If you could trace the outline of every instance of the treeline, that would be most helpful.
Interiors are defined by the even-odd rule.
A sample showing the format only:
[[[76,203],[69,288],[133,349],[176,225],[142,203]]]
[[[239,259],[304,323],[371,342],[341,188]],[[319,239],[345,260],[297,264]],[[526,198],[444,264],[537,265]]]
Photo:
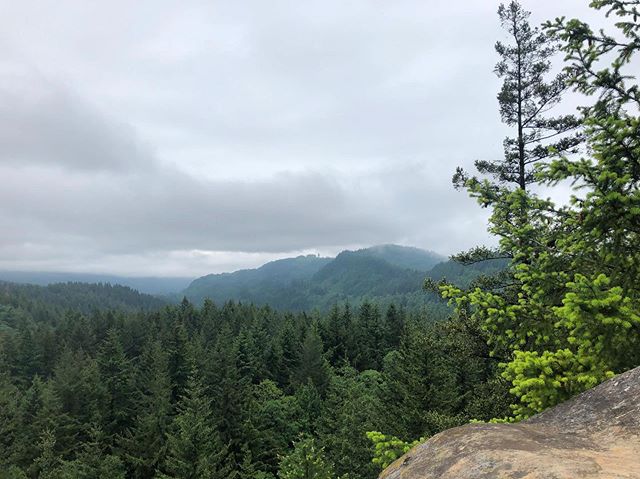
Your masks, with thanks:
[[[70,309],[86,313],[90,313],[95,310],[112,309],[131,311],[158,309],[166,305],[167,301],[157,297],[141,293],[129,287],[120,285],[114,285],[107,283],[88,283],[74,282],[56,283],[45,286],[30,284],[22,284],[0,281],[0,304],[19,306],[37,317],[40,313],[45,317],[53,311],[59,313]]]
[[[52,313],[44,318],[21,308],[19,299],[8,307],[6,292],[0,322],[0,467],[5,477],[72,478],[96,477],[255,478],[295,477],[296,468],[309,466],[309,450],[314,456],[312,463],[338,477],[347,474],[352,479],[377,477],[378,467],[372,463],[373,450],[365,432],[374,430],[407,439],[419,437],[476,419],[488,419],[505,414],[509,401],[504,383],[495,379],[496,360],[490,359],[482,333],[456,321],[434,322],[422,313],[409,313],[392,305],[383,311],[369,302],[356,309],[335,306],[327,315],[279,313],[271,309],[230,302],[220,307],[208,300],[200,310],[187,301],[153,312]]]

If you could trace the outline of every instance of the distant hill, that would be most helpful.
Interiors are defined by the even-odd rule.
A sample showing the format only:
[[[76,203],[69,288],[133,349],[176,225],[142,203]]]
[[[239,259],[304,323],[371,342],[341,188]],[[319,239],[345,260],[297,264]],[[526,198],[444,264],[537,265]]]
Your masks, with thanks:
[[[116,285],[126,286],[136,290],[142,293],[156,295],[164,295],[178,292],[184,290],[191,282],[194,278],[178,277],[125,277],[121,276],[84,273],[50,272],[16,271],[0,271],[0,281],[4,281],[17,283],[41,285],[45,286],[50,284],[71,282],[76,283],[102,283]]]
[[[194,280],[182,293],[190,300],[201,304],[207,297],[218,303],[233,300],[258,304],[268,304],[277,309],[294,310],[328,309],[334,304],[348,302],[355,305],[365,300],[374,300],[378,302],[393,302],[410,308],[436,304],[441,308],[443,302],[434,295],[423,292],[422,287],[424,280],[432,271],[437,280],[444,276],[455,283],[457,278],[463,283],[481,273],[477,268],[451,264],[441,255],[416,248],[394,245],[381,245],[354,251],[344,251],[335,258],[322,258],[315,256],[304,256],[275,261],[256,269],[243,270],[232,273],[212,274]]]
[[[426,272],[432,268],[437,264],[447,260],[446,257],[437,253],[414,247],[402,246],[391,244],[379,245],[355,251],[356,254],[359,254],[382,259],[393,265],[403,268]]]
[[[206,297],[218,302],[224,302],[231,299],[260,304],[269,304],[279,307],[286,304],[293,304],[301,300],[291,296],[303,294],[305,289],[304,284],[315,274],[325,266],[334,260],[331,258],[324,258],[311,255],[272,261],[256,269],[241,270],[231,273],[211,274],[194,280],[184,291],[184,296],[200,304]]]
[[[144,294],[125,286],[99,283],[95,284],[71,282],[50,284],[46,286],[12,283],[0,281],[0,305],[18,307],[27,310],[34,310],[45,304],[47,309],[70,310],[89,314],[95,310],[105,310],[109,309],[124,311],[156,310],[167,305],[166,301],[150,295]]]
[[[412,292],[420,289],[425,276],[422,272],[397,266],[377,255],[369,255],[367,250],[360,250],[355,252],[347,251],[342,252],[332,261],[312,277],[312,285],[316,288],[320,288],[327,292],[348,297],[371,296],[382,296],[390,294],[400,294]]]

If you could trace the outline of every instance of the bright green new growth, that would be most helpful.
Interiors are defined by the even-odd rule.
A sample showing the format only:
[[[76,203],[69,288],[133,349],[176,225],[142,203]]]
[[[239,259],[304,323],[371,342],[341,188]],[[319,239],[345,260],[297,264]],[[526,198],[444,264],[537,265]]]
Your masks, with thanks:
[[[568,84],[584,94],[599,94],[594,106],[582,109],[584,130],[589,158],[556,156],[550,163],[536,165],[536,181],[550,186],[569,179],[575,187],[569,205],[559,206],[522,189],[512,189],[485,179],[465,178],[464,186],[483,206],[492,208],[489,230],[500,238],[499,254],[512,258],[508,275],[466,291],[448,284],[439,285],[441,293],[455,307],[459,315],[480,323],[487,333],[495,357],[504,358],[502,376],[512,383],[511,393],[519,400],[512,407],[515,421],[531,416],[640,363],[640,150],[640,121],[637,115],[640,99],[638,85],[629,85],[631,77],[622,71],[640,47],[638,1],[592,1],[592,6],[619,17],[617,37],[594,31],[581,21],[560,19],[546,24],[547,32],[560,42],[568,63],[565,69]],[[478,250],[461,256],[466,261],[487,258],[487,252]],[[606,56],[615,58],[608,68],[598,65]]]
[[[383,470],[401,456],[408,452],[412,448],[426,439],[424,438],[411,442],[406,442],[394,436],[389,435],[385,435],[377,431],[372,431],[365,433],[374,446],[374,452],[373,463],[378,465]]]
[[[327,461],[324,455],[324,449],[317,446],[315,439],[311,437],[301,438],[297,443],[295,443],[293,451],[282,459],[279,472],[279,479],[335,479],[334,469],[332,464]],[[337,479],[349,479],[346,475]]]

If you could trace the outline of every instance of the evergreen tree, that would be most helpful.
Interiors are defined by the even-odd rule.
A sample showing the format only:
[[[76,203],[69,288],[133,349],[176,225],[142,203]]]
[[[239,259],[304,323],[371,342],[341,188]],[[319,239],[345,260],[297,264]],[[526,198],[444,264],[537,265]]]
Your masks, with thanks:
[[[213,343],[215,342],[217,332],[219,328],[219,317],[220,313],[217,307],[213,301],[207,298],[204,302],[200,312],[201,323],[202,323],[201,331],[206,341]]]
[[[405,327],[404,311],[397,308],[395,304],[390,304],[387,309],[385,327],[386,325],[386,349],[389,350],[397,349],[397,348],[404,333]]]
[[[87,439],[89,425],[101,420],[107,399],[107,393],[101,380],[97,362],[81,353],[73,353],[68,349],[64,349],[54,370],[54,376],[52,380],[52,386],[62,406],[62,411],[71,418],[70,433],[77,441],[83,441]]]
[[[196,332],[199,328],[199,316],[196,310],[185,296],[180,304],[180,307],[178,313],[178,322],[184,326],[187,332],[191,335]]]
[[[178,405],[178,413],[171,427],[168,437],[167,454],[162,467],[163,477],[169,477],[179,479],[227,479],[231,472],[223,462],[226,450],[215,430],[213,420],[212,401],[208,398],[199,373],[194,366],[187,382],[185,393],[181,398]]]
[[[171,378],[172,388],[172,403],[176,403],[183,394],[185,389],[190,369],[188,358],[188,344],[189,338],[183,322],[179,321],[173,320],[171,330],[164,341],[165,347],[168,353],[169,373]]]
[[[434,329],[425,331],[414,329],[404,337],[399,351],[386,357],[384,373],[385,402],[387,406],[387,415],[385,431],[405,439],[415,439],[437,433],[443,428],[443,421],[448,427],[465,423],[465,418],[458,416],[462,409],[459,400],[461,396],[457,381],[458,370],[449,351],[443,351],[441,339]]]
[[[21,396],[17,387],[12,384],[8,376],[4,374],[0,374],[0,468],[7,469],[12,465],[17,466],[21,456],[19,452],[18,444],[20,443],[22,430],[20,410],[21,406]]]
[[[126,460],[130,465],[133,471],[132,476],[136,478],[151,478],[156,470],[164,459],[167,451],[167,435],[172,415],[171,392],[171,383],[168,370],[168,358],[160,342],[155,341],[147,345],[142,357],[140,370],[137,376],[138,391],[135,405],[136,415],[132,427],[126,434],[121,443]]]
[[[237,352],[237,364],[240,375],[249,383],[256,383],[263,379],[263,373],[261,370],[262,361],[260,348],[256,343],[252,334],[248,328],[243,328],[235,340]]]
[[[356,330],[356,352],[354,355],[354,365],[359,371],[378,368],[384,353],[383,348],[383,333],[382,322],[379,310],[376,306],[368,302],[364,302],[360,308],[355,326]]]
[[[524,10],[518,1],[512,1],[507,5],[501,4],[497,12],[501,23],[512,43],[497,42],[495,48],[501,59],[495,67],[496,74],[504,81],[498,96],[502,121],[515,130],[515,136],[504,139],[504,159],[495,161],[476,161],[475,165],[480,173],[491,175],[500,183],[514,184],[523,190],[535,180],[533,165],[550,157],[551,152],[570,152],[581,140],[580,134],[570,134],[580,123],[574,115],[550,117],[546,114],[557,105],[566,89],[566,76],[562,72],[547,81],[551,68],[551,59],[557,51],[557,46],[538,27],[532,28],[529,22],[530,13]],[[469,177],[459,168],[453,181],[460,188],[478,180]]]
[[[17,341],[16,362],[17,368],[16,375],[27,384],[31,383],[33,376],[37,374],[42,374],[43,366],[42,355],[36,337],[35,326],[29,322],[20,325]]]
[[[224,460],[234,473],[238,472],[244,459],[245,447],[249,439],[246,425],[247,403],[250,396],[249,379],[241,377],[237,362],[238,358],[236,346],[229,327],[225,325],[219,334],[216,345],[209,359],[209,369],[206,374],[211,388],[211,394],[214,411],[213,422],[221,442],[225,447]]]
[[[79,453],[75,459],[71,461],[62,461],[61,464],[50,477],[58,479],[85,479],[102,478],[125,479],[125,468],[121,460],[118,456],[110,454],[106,452],[109,440],[101,430],[100,428],[95,425],[91,427],[89,434],[89,440],[83,444]]]
[[[520,399],[514,406],[514,419],[525,418],[595,385],[608,377],[640,364],[639,348],[640,336],[639,296],[640,260],[638,249],[640,199],[639,88],[624,69],[639,48],[637,2],[602,1],[591,2],[595,8],[605,8],[619,17],[617,38],[603,32],[595,33],[583,21],[560,19],[546,26],[560,40],[568,62],[567,82],[582,93],[599,95],[593,106],[584,109],[585,134],[590,154],[590,158],[559,157],[538,172],[538,180],[549,184],[569,180],[579,186],[568,205],[559,207],[529,192],[515,191],[496,197],[495,191],[479,184],[469,184],[472,194],[493,207],[490,229],[501,236],[501,249],[514,258],[511,265],[512,283],[504,288],[476,288],[467,292],[446,284],[441,290],[462,313],[483,324],[489,335],[494,354],[506,356],[505,378],[512,382],[512,393]],[[613,59],[610,67],[604,68],[597,63]],[[527,221],[521,221],[524,211]]]
[[[372,461],[371,447],[365,433],[380,427],[382,414],[381,391],[382,376],[376,371],[369,371],[359,374],[352,367],[344,366],[332,377],[326,400],[323,405],[323,412],[318,429],[320,443],[324,446],[327,459],[334,464],[337,475],[357,471],[358,477],[375,477],[377,471]]]
[[[321,395],[324,393],[328,385],[330,367],[323,355],[324,351],[322,341],[319,334],[317,324],[313,323],[307,330],[302,345],[299,363],[294,373],[295,385],[307,384],[310,380]]]
[[[323,342],[327,350],[327,356],[331,364],[335,366],[343,362],[348,361],[349,354],[348,347],[348,336],[350,332],[351,325],[346,322],[347,317],[341,313],[341,309],[334,303],[326,319],[321,325],[321,334]]]
[[[298,409],[293,397],[284,395],[273,381],[266,380],[252,387],[252,394],[248,409],[248,418],[253,430],[253,434],[249,441],[254,463],[257,470],[274,475],[277,473],[279,457],[285,454],[299,431],[299,426],[296,422],[298,415]]]
[[[318,447],[314,439],[310,437],[304,438],[298,440],[294,445],[293,451],[288,455],[283,458],[280,464],[279,479],[334,479],[334,473],[332,465],[326,461],[323,448]]]
[[[40,454],[35,458],[32,469],[34,469],[37,475],[36,477],[44,479],[54,479],[60,476],[59,466],[61,462],[55,451],[55,436],[49,431],[47,430],[43,432],[37,446]]]
[[[301,430],[308,434],[315,434],[320,417],[322,413],[322,399],[320,394],[310,378],[307,383],[296,387],[294,398],[296,406],[298,410],[297,421]]]
[[[20,453],[22,457],[21,462],[27,472],[33,472],[30,466],[33,462],[37,453],[33,446],[41,441],[44,434],[51,437],[50,445],[54,454],[60,457],[68,457],[74,451],[75,441],[73,425],[69,416],[62,411],[62,405],[58,396],[52,386],[51,382],[44,382],[37,374],[33,379],[31,386],[24,395],[21,404],[19,415],[22,424],[21,429],[22,433],[14,446]]]
[[[279,349],[281,352],[281,365],[282,371],[281,378],[278,378],[280,386],[289,389],[300,360],[300,336],[293,316],[287,314],[279,336]]]
[[[131,424],[132,408],[131,399],[134,393],[133,382],[133,372],[130,360],[125,355],[117,329],[110,329],[97,357],[97,362],[102,384],[106,393],[106,402],[103,412],[104,431],[111,443],[115,444],[119,435],[123,434]]]

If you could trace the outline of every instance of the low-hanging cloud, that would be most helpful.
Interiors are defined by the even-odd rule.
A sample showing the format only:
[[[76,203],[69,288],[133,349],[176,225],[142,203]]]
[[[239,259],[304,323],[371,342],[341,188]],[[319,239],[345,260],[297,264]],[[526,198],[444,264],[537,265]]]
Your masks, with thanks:
[[[48,259],[60,255],[81,259],[84,253],[92,262],[97,255],[126,258],[137,255],[157,257],[160,252],[191,251],[218,251],[274,254],[292,251],[336,250],[345,245],[360,245],[394,241],[430,242],[432,247],[445,248],[440,236],[455,223],[456,201],[428,205],[431,195],[445,193],[449,186],[438,186],[439,178],[429,179],[422,165],[381,169],[360,177],[344,178],[336,171],[273,174],[269,179],[245,180],[225,180],[199,179],[169,165],[160,164],[146,149],[141,151],[132,129],[115,126],[104,116],[77,98],[63,96],[67,108],[62,110],[57,122],[41,120],[53,117],[54,111],[22,116],[22,134],[35,139],[55,138],[55,145],[43,143],[36,150],[27,144],[22,150],[17,140],[2,146],[2,158],[24,158],[0,162],[0,173],[4,185],[0,192],[0,266],[21,265],[15,258],[26,258],[25,265],[46,267]],[[90,145],[99,146],[103,161],[95,162]],[[78,117],[85,120],[81,128],[76,128]],[[88,140],[86,149],[77,145]],[[74,111],[70,119],[63,111]],[[424,223],[416,221],[416,217],[424,217]],[[53,101],[42,106],[61,104]],[[87,138],[78,140],[79,132]],[[127,160],[109,162],[110,158]],[[424,230],[432,232],[424,238]]]

